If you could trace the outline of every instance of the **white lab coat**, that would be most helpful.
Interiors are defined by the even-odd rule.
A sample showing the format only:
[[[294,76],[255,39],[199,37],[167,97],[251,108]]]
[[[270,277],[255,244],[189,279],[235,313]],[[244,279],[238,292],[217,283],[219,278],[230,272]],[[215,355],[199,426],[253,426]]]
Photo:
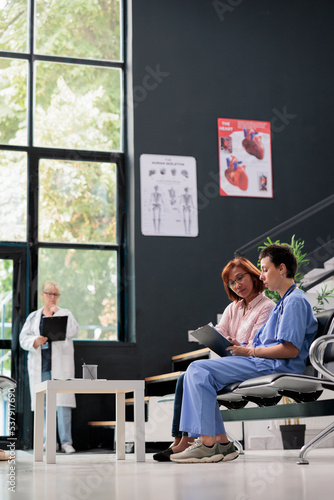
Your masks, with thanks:
[[[74,378],[74,348],[72,339],[79,331],[79,325],[70,311],[61,307],[53,316],[68,316],[67,328],[65,341],[56,341],[52,343],[52,350],[51,373],[52,379],[65,379]],[[36,337],[40,336],[40,325],[41,315],[43,307],[32,313],[28,316],[20,334],[19,340],[22,348],[28,351],[28,367],[31,401],[31,408],[34,412],[35,400],[35,393],[34,391],[35,385],[41,382],[41,347],[36,348],[32,347]],[[65,394],[61,393],[57,395],[57,406],[61,406],[76,407],[75,394]]]

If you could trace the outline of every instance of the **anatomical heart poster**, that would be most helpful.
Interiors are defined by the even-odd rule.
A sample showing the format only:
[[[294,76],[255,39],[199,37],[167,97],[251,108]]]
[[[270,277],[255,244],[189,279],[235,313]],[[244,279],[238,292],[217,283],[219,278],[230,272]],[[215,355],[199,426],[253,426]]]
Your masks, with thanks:
[[[218,118],[218,143],[220,178],[220,196],[227,196],[273,198],[272,173],[271,142],[270,122],[232,119]]]
[[[146,236],[173,236],[194,237],[198,236],[197,178],[196,161],[194,157],[186,157],[182,156],[142,154],[140,158],[141,202],[141,226],[142,234]]]

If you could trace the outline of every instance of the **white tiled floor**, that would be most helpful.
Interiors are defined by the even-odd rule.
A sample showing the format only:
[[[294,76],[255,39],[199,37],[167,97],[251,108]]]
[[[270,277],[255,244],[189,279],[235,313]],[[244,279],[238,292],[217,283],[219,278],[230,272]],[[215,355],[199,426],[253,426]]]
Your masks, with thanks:
[[[18,451],[15,462],[15,493],[8,492],[10,465],[6,462],[0,462],[0,500],[14,499],[53,500],[98,500],[102,499],[121,500],[269,500],[333,500],[334,449],[327,449],[312,450],[308,456],[310,464],[302,466],[296,464],[298,450],[284,451],[274,450],[248,451],[233,462],[213,464],[186,464],[160,463],[153,461],[152,454],[146,454],[146,462],[136,463],[131,454],[126,454],[126,461],[116,461],[115,454],[99,454],[79,453],[72,455],[57,454],[57,464],[33,463],[33,453]]]

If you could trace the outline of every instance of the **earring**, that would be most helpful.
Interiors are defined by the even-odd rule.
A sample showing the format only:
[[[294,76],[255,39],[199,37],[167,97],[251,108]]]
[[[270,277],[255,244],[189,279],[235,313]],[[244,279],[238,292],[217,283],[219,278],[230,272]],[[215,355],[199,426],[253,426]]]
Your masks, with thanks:
[[[281,279],[283,279],[283,275],[280,275]]]

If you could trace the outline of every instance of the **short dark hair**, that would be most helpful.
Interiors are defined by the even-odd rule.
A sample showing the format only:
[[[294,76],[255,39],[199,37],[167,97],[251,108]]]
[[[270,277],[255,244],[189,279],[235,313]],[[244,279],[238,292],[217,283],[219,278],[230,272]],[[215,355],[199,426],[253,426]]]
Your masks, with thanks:
[[[267,246],[261,250],[259,257],[259,261],[260,260],[268,256],[274,265],[277,269],[281,263],[285,264],[287,271],[287,278],[294,278],[297,271],[298,265],[297,259],[295,255],[291,249],[288,245],[283,245],[273,244]]]
[[[235,267],[241,267],[244,269],[245,273],[249,273],[251,275],[254,285],[254,291],[258,293],[263,292],[265,288],[263,282],[259,279],[261,272],[247,259],[242,257],[238,257],[230,261],[225,267],[222,272],[222,278],[224,283],[224,287],[227,294],[231,301],[236,301],[243,300],[233,290],[228,287],[229,276],[229,272]]]

